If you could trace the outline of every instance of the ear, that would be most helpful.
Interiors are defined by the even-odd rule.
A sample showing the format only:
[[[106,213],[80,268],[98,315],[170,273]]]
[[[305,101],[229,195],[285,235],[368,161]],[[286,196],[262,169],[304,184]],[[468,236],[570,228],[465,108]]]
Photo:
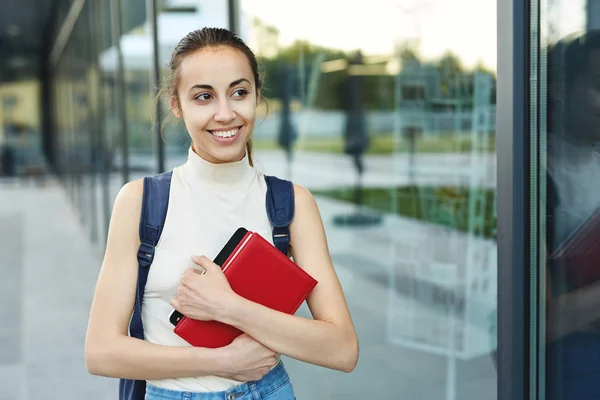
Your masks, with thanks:
[[[256,107],[258,107],[260,103],[261,97],[261,93],[260,89],[257,89],[256,92]]]
[[[176,97],[172,96],[169,98],[169,102],[170,108],[174,115],[178,118],[182,118],[182,115],[181,110],[178,103],[178,99]]]

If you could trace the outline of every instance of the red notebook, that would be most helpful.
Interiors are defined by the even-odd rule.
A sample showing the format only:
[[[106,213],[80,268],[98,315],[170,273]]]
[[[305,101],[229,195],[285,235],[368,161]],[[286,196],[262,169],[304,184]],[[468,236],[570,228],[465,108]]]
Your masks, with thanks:
[[[566,275],[571,284],[576,288],[580,288],[596,282],[600,280],[600,245],[598,241],[600,238],[600,207],[583,223],[551,254],[550,259],[554,261],[560,267],[565,269]]]
[[[222,265],[223,271],[228,280],[233,291],[244,298],[275,310],[289,314],[294,314],[308,295],[316,285],[317,281],[260,235],[240,228],[233,236],[215,260],[218,265],[221,258],[226,257]],[[172,323],[176,324],[174,332],[192,345],[198,347],[216,348],[228,345],[243,332],[234,327],[217,321],[198,321],[181,315]]]

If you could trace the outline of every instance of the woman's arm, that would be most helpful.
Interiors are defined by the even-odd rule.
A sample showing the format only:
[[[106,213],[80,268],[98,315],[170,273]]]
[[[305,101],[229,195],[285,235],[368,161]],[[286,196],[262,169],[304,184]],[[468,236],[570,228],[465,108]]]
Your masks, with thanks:
[[[546,300],[546,311],[547,341],[552,342],[583,328],[596,321],[600,318],[600,281],[568,293],[562,294],[558,296],[554,295],[551,282],[551,273],[549,269],[547,271]]]
[[[277,353],[281,353],[296,359],[334,369],[349,372],[355,368],[358,357],[358,340],[342,290],[330,258],[325,232],[317,205],[313,197],[305,188],[295,186],[295,217],[290,227],[292,250],[295,262],[317,280],[318,284],[308,296],[307,302],[314,319],[307,319],[282,313],[244,299],[232,292],[219,268],[205,257],[195,258],[196,262],[208,271],[205,275],[200,275],[191,270],[186,273],[172,305],[184,314],[197,319],[215,319],[238,328]]]
[[[89,319],[85,348],[86,365],[90,373],[112,377],[134,379],[161,379],[210,375],[218,375],[243,380],[262,376],[275,362],[274,353],[248,337],[241,338],[227,347],[219,349],[162,346],[128,336],[128,326],[132,313],[137,283],[137,252],[139,245],[138,227],[141,210],[141,201],[143,190],[143,181],[139,180],[129,183],[122,188],[116,199],[111,219],[105,256],[99,276]]]

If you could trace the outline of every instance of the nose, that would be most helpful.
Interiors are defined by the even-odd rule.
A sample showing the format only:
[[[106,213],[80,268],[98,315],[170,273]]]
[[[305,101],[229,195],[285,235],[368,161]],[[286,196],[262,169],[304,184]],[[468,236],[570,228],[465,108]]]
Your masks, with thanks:
[[[214,116],[215,121],[223,123],[227,123],[232,121],[235,119],[236,115],[228,99],[223,99],[218,102],[218,107]]]

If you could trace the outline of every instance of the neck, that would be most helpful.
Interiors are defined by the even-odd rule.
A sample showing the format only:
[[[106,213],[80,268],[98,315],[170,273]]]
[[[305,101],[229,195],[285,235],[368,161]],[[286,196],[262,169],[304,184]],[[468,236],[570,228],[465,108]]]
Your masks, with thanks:
[[[191,183],[200,183],[207,184],[215,188],[227,190],[237,188],[246,184],[253,178],[255,171],[253,167],[249,164],[247,154],[237,161],[214,163],[200,156],[190,147],[188,154],[188,161],[184,166],[184,170]]]
[[[246,158],[246,152],[242,153],[238,156],[233,159],[224,161],[216,158],[204,151],[197,149],[193,143],[191,149],[196,155],[204,160],[209,163],[214,164],[224,164],[241,161],[242,159]]]

